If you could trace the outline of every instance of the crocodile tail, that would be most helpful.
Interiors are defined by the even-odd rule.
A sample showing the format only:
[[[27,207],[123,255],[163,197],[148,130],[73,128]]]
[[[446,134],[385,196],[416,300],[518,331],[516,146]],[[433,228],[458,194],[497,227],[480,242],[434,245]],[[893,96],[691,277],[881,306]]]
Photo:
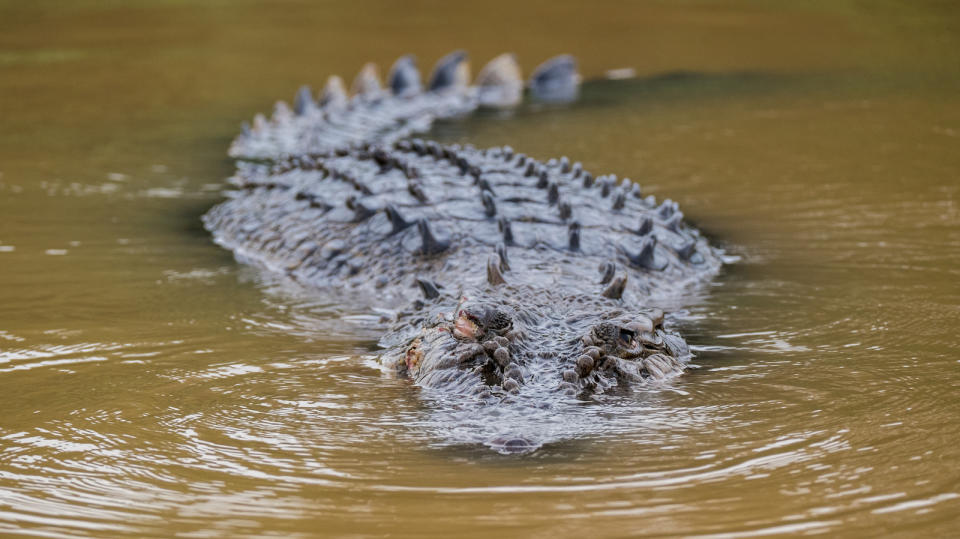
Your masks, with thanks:
[[[308,86],[300,87],[292,107],[279,101],[271,118],[256,117],[251,127],[242,131],[231,144],[229,154],[233,158],[275,161],[291,155],[328,155],[367,145],[387,145],[414,134],[427,131],[435,120],[463,116],[481,107],[502,108],[514,107],[522,101],[524,86],[520,69],[513,54],[497,56],[481,70],[474,84],[470,85],[468,55],[462,51],[455,51],[438,60],[426,85],[422,85],[414,57],[410,55],[399,58],[390,70],[386,84],[382,84],[375,64],[366,64],[355,78],[348,96],[341,77],[331,77],[318,98],[313,96]],[[560,56],[549,60],[537,68],[528,84],[532,95],[539,100],[568,100],[576,97],[576,86],[579,82],[575,63],[570,56]]]

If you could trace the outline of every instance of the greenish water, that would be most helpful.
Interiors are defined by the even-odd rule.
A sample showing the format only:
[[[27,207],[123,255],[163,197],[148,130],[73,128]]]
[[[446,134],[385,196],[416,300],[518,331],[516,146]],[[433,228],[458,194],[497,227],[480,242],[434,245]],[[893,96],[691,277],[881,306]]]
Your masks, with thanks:
[[[960,524],[960,206],[960,7],[950,2],[737,2],[483,3],[131,2],[0,2],[0,534],[52,536],[312,536],[487,537],[751,536],[814,533],[836,536],[951,536]],[[576,54],[588,79],[612,68],[634,67],[639,79],[587,83],[582,102],[569,108],[526,109],[509,118],[489,114],[439,127],[436,137],[485,145],[507,144],[540,158],[567,154],[594,170],[633,178],[659,197],[669,197],[718,244],[742,258],[688,305],[683,332],[698,349],[697,368],[666,390],[641,392],[597,407],[597,424],[526,457],[509,457],[445,442],[415,388],[376,369],[370,313],[267,278],[213,245],[198,219],[216,201],[233,166],[224,154],[240,123],[307,82],[317,87],[331,74],[350,76],[368,59],[384,65],[410,51],[426,63],[459,46],[472,52],[475,68],[501,51],[515,51],[526,70],[559,51]]]

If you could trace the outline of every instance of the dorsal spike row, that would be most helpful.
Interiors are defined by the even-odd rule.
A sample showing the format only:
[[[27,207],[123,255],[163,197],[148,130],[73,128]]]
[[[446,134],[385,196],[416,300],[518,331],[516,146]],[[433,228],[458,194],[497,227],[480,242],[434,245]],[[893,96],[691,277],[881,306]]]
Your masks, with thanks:
[[[634,197],[639,199],[642,198],[642,190],[639,184],[635,183],[634,182],[630,190],[631,193]]]
[[[682,260],[687,261],[691,261],[694,254],[696,254],[696,240],[691,240],[691,241],[675,249],[677,256]]]
[[[523,85],[521,70],[514,55],[507,53],[496,57],[492,60],[480,71],[475,82],[478,101],[481,106],[498,108],[515,106],[522,101]]]
[[[421,278],[417,278],[416,281],[426,300],[431,300],[440,297],[439,285],[433,281]]]
[[[548,187],[549,183],[549,176],[547,170],[540,170],[538,181],[536,185],[537,188],[544,188]]]
[[[413,152],[415,152],[418,156],[422,156],[426,154],[426,148],[422,139],[414,139],[410,142],[410,146]]]
[[[643,236],[648,234],[652,231],[653,227],[653,219],[649,217],[644,217],[641,222],[636,234]]]
[[[633,266],[653,270],[663,270],[666,266],[666,262],[657,261],[656,254],[657,236],[650,236],[645,239],[639,252],[634,254],[625,248],[620,248]]]
[[[665,220],[669,218],[677,209],[677,204],[670,199],[665,199],[661,204],[655,211],[661,220]]]
[[[487,272],[487,279],[489,284],[493,286],[504,284],[506,282],[504,278],[500,267],[501,263],[500,257],[496,253],[489,255],[486,268]]]
[[[384,207],[384,211],[393,227],[391,233],[395,233],[405,229],[413,224],[405,219],[393,204],[388,204]]]
[[[560,157],[560,164],[561,172],[565,174],[569,173],[571,170],[571,165],[569,159],[565,156]]]
[[[525,177],[530,177],[536,174],[536,168],[534,163],[533,162],[529,162],[525,171],[524,174]]]
[[[558,205],[559,211],[559,215],[562,220],[566,220],[572,217],[572,208],[570,204],[565,200],[561,200]]]
[[[609,261],[605,261],[600,265],[599,269],[601,276],[600,284],[606,284],[610,282],[613,278],[617,269],[616,263]]]
[[[284,122],[289,120],[293,116],[293,112],[288,104],[283,101],[277,101],[274,106],[274,111],[271,120],[275,122]]]
[[[572,165],[571,170],[572,177],[575,179],[580,177],[583,172],[582,164],[579,162],[577,162]]]
[[[252,131],[256,132],[260,132],[267,128],[268,121],[265,116],[261,113],[257,113],[254,117],[252,123]]]
[[[495,216],[497,211],[495,202],[493,196],[490,191],[484,190],[481,193],[482,202],[484,207],[486,216],[491,217]]]
[[[470,71],[468,61],[467,63],[468,56],[466,52],[461,50],[457,50],[450,53],[439,60],[435,66],[428,84],[428,89],[433,92],[444,93],[454,93],[464,90],[469,84],[469,75]]]
[[[680,228],[683,218],[683,213],[677,210],[664,224],[665,228],[674,232],[679,232]]]
[[[583,175],[583,188],[590,188],[594,185],[595,181],[594,176],[590,173],[585,171]]]
[[[434,255],[445,251],[450,245],[450,241],[446,239],[441,239],[436,236],[431,228],[427,219],[423,218],[417,221],[418,231],[421,237],[421,246],[419,250],[419,254],[430,255]]]
[[[601,190],[601,197],[607,198],[611,192],[611,182],[608,176],[601,179],[603,180],[597,180],[600,184]]]
[[[500,258],[500,269],[504,272],[510,271],[509,261],[507,255],[507,250],[506,246],[504,242],[498,242],[495,249],[497,254]]]
[[[399,97],[410,97],[422,93],[422,87],[420,79],[420,74],[416,64],[416,58],[412,55],[406,55],[399,58],[393,65],[388,75],[387,83],[388,87],[393,95]]]
[[[361,201],[357,199],[358,198],[352,195],[346,198],[345,203],[348,209],[352,210],[355,215],[353,220],[357,222],[362,221],[376,214],[376,210],[369,207]]]
[[[367,63],[361,69],[354,80],[350,90],[352,94],[363,99],[372,99],[380,96],[383,92],[378,72],[377,66],[372,63]]]
[[[313,98],[311,89],[307,84],[299,88],[294,100],[294,111],[296,115],[301,116],[316,108],[316,104]]]
[[[577,71],[576,60],[570,55],[561,55],[548,60],[535,69],[528,83],[531,93],[535,99],[542,101],[557,102],[569,102],[575,100],[577,96],[580,77]]]
[[[514,244],[514,237],[509,219],[502,217],[498,221],[498,228],[500,232],[503,236],[503,239],[506,245],[510,245]]]
[[[626,273],[623,273],[612,280],[612,281],[602,293],[603,296],[613,300],[617,300],[621,299],[626,288],[627,281],[628,277]]]
[[[622,189],[618,189],[613,201],[612,205],[612,209],[616,211],[621,210],[625,207],[626,201],[626,192]]]
[[[348,101],[347,92],[343,80],[338,76],[330,76],[320,97],[319,105],[327,110],[338,109],[345,107]]]
[[[410,180],[412,181],[408,181],[407,187],[410,194],[421,203],[426,204],[430,202],[424,191],[422,185],[418,182]]]
[[[568,227],[568,248],[575,251],[580,249],[581,241],[581,226],[579,222],[573,220]]]
[[[478,181],[477,183],[479,187],[482,191],[491,193],[492,195],[496,194],[491,185],[488,179],[484,178]]]
[[[554,181],[550,182],[548,190],[548,203],[552,205],[557,203],[559,199],[559,185]]]

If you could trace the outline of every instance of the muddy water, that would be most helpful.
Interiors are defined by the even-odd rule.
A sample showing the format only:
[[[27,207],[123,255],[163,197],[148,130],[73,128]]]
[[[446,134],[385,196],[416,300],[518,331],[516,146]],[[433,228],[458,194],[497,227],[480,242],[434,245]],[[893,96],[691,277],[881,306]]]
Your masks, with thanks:
[[[947,536],[960,525],[960,269],[960,9],[942,2],[818,2],[799,10],[783,2],[614,3],[586,8],[571,2],[404,6],[385,3],[318,5],[294,2],[157,2],[0,2],[0,533],[47,536],[488,536],[492,533],[533,537],[703,535],[735,537],[803,533],[855,536]],[[577,53],[587,77],[611,68],[634,67],[638,80],[587,84],[581,104],[563,109],[525,109],[510,117],[487,115],[439,127],[435,136],[482,145],[509,144],[539,158],[568,153],[595,171],[633,177],[650,193],[679,200],[686,215],[729,252],[742,258],[697,297],[686,298],[682,330],[696,347],[698,369],[669,387],[590,403],[558,423],[563,439],[523,458],[450,442],[441,404],[419,400],[416,389],[377,370],[371,312],[272,279],[235,263],[200,227],[199,216],[220,199],[221,180],[232,171],[224,152],[239,123],[306,82],[317,86],[331,73],[351,74],[367,59],[387,63],[404,51],[431,61],[456,46],[470,49],[478,63],[506,49],[517,52],[526,68],[559,51]]]

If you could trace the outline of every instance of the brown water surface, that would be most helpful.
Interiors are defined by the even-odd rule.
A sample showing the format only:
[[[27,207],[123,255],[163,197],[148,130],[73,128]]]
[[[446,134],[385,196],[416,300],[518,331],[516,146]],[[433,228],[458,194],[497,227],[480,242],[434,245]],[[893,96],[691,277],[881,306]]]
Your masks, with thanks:
[[[0,534],[70,537],[210,536],[595,537],[683,535],[732,537],[808,533],[854,536],[949,536],[960,527],[960,116],[960,7],[949,2],[734,2],[337,3],[149,0],[78,2],[0,1]],[[637,80],[587,82],[580,104],[563,108],[527,107],[508,117],[489,113],[439,127],[434,136],[485,146],[507,144],[540,158],[568,154],[593,170],[634,178],[650,193],[680,201],[684,214],[739,260],[688,304],[682,330],[698,350],[697,369],[669,387],[586,404],[573,417],[558,420],[562,440],[523,458],[449,442],[438,406],[376,368],[372,312],[264,277],[212,243],[198,217],[217,201],[232,166],[224,153],[239,124],[306,82],[318,87],[330,73],[350,76],[368,59],[385,65],[401,53],[415,52],[425,64],[458,46],[470,50],[477,65],[505,50],[516,51],[526,69],[558,51],[576,54],[588,79],[619,66],[636,68]]]

